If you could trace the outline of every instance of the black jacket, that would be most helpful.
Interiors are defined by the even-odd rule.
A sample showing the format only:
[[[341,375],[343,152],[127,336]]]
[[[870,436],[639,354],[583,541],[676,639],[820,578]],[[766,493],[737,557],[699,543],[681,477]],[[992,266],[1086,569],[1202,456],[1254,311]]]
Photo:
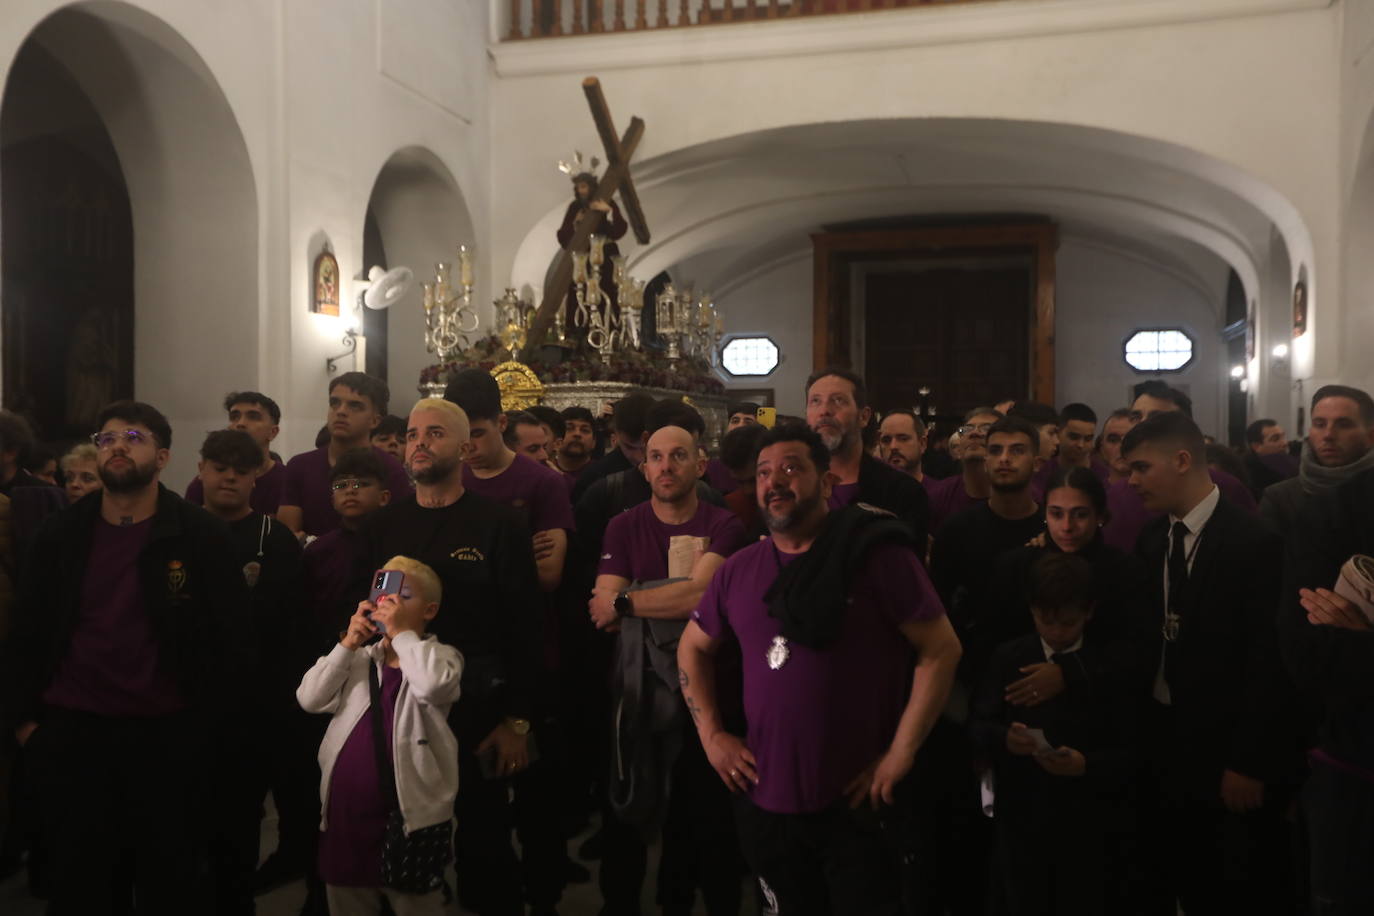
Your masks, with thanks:
[[[191,709],[201,712],[239,710],[253,662],[252,640],[245,637],[249,602],[244,578],[226,524],[159,485],[157,506],[148,542],[140,556],[140,580],[160,658]],[[79,620],[87,560],[103,496],[97,491],[47,519],[35,534],[24,567],[17,606],[27,610],[16,614],[9,638],[0,651],[0,673],[4,685],[0,716],[7,731],[26,721],[41,719],[41,697],[68,651]]]
[[[1176,728],[1174,771],[1190,790],[1215,800],[1223,769],[1228,769],[1271,783],[1291,781],[1300,766],[1300,725],[1296,692],[1280,660],[1275,622],[1281,581],[1282,543],[1276,531],[1223,498],[1200,536],[1189,577],[1178,637],[1170,652],[1176,653],[1175,673],[1169,685]],[[1146,565],[1147,584],[1156,620],[1163,620],[1165,560],[1170,523],[1166,516],[1151,520],[1139,537],[1137,551]],[[1151,641],[1151,658],[1160,659],[1163,645],[1162,630],[1156,628]]]
[[[1284,660],[1298,686],[1325,707],[1320,737],[1322,749],[1339,759],[1374,773],[1374,630],[1357,631],[1310,623],[1298,600],[1298,588],[1333,588],[1342,564],[1357,552],[1374,555],[1374,471],[1365,471],[1338,488],[1309,498],[1287,543],[1289,549],[1279,627]]]
[[[918,545],[926,545],[930,518],[928,498],[924,487],[912,477],[865,453],[861,457],[858,479],[857,501],[867,503],[892,513],[908,525]],[[924,554],[924,546],[918,550]]]
[[[1061,666],[1069,690],[1085,689],[1092,681],[1109,680],[1125,693],[1138,696],[1150,686],[1159,657],[1151,653],[1157,646],[1158,623],[1151,611],[1144,567],[1137,556],[1123,553],[1104,543],[1100,535],[1077,554],[1092,565],[1096,608],[1086,630],[1088,648],[1068,655],[1072,662]],[[975,654],[988,655],[1000,644],[1036,632],[1026,593],[1029,573],[1036,560],[1047,552],[1061,552],[1049,537],[1045,548],[1022,547],[997,557],[987,615],[976,635],[985,645],[970,647]]]

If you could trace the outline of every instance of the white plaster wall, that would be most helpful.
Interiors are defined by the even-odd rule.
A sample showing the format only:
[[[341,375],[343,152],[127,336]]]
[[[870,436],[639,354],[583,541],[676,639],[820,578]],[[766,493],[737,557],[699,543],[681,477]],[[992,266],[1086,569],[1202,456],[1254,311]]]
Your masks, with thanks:
[[[1194,405],[1194,417],[1203,431],[1225,439],[1225,372],[1220,334],[1220,305],[1224,284],[1209,289],[1190,277],[1167,271],[1135,254],[1094,239],[1064,239],[1056,255],[1056,407],[1076,401],[1089,404],[1102,419],[1114,409],[1129,405],[1129,389],[1148,378],[1160,377],[1170,384],[1186,386]],[[1143,327],[1176,327],[1184,328],[1194,340],[1194,360],[1183,372],[1141,374],[1125,364],[1121,345],[1133,330]]]
[[[110,85],[105,107],[130,186],[136,231],[136,395],[165,408],[178,434],[167,482],[179,488],[191,475],[200,434],[223,423],[219,400],[229,388],[257,388],[278,399],[284,414],[278,450],[287,457],[310,446],[323,417],[328,380],[323,359],[341,349],[342,320],[308,314],[309,273],[320,238],[328,238],[345,277],[359,276],[364,217],[373,185],[392,153],[411,146],[428,149],[454,178],[471,222],[456,224],[444,246],[482,239],[488,210],[486,4],[464,0],[234,0],[135,0],[130,4],[101,0],[76,6],[97,25],[113,21],[143,43],[130,85]],[[0,9],[0,75],[35,27],[67,0],[7,0]],[[208,125],[241,136],[243,169],[251,183],[224,201],[209,195],[232,169],[234,153]],[[223,94],[223,107],[207,114],[193,100],[189,71]],[[412,371],[424,356],[418,334],[409,353],[395,330],[391,333],[398,370]],[[479,244],[479,302],[491,298],[485,247]],[[392,377],[392,388],[407,400],[416,379]],[[96,41],[88,53],[98,59],[109,51]],[[235,214],[252,214],[247,230]]]
[[[1126,404],[1130,386],[1156,375],[1136,373],[1122,360],[1122,343],[1132,330],[1144,326],[1180,326],[1194,336],[1195,358],[1186,371],[1156,376],[1187,387],[1194,402],[1194,416],[1206,432],[1225,431],[1225,372],[1220,336],[1220,299],[1225,278],[1223,264],[1215,263],[1215,285],[1160,266],[1142,255],[1096,239],[1065,238],[1056,255],[1056,407],[1076,400],[1089,404],[1102,416]],[[728,380],[728,387],[774,387],[779,411],[801,415],[804,408],[804,382],[812,370],[811,308],[812,260],[809,254],[782,261],[743,284],[716,297],[725,317],[727,336],[765,332],[776,341],[786,359],[771,376],[757,381]]]

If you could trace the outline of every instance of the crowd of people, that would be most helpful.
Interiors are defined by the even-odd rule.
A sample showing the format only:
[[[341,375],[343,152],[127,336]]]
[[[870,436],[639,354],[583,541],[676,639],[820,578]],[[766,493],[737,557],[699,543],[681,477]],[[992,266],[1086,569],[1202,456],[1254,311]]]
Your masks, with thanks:
[[[937,438],[910,407],[875,414],[860,375],[832,367],[807,380],[804,418],[733,404],[715,455],[702,416],[689,403],[632,392],[597,415],[585,408],[503,411],[497,382],[478,368],[456,372],[444,393],[391,416],[387,384],[357,371],[331,379],[318,447],[285,461],[273,449],[282,413],[267,394],[240,390],[224,397],[225,427],[203,437],[194,481],[164,481],[174,433],[156,406],[123,400],[103,409],[90,439],[59,458],[38,453],[22,417],[0,412],[0,711],[4,724],[1,870],[20,871],[52,914],[253,914],[258,894],[304,878],[307,914],[439,914],[456,902],[481,916],[555,913],[567,885],[596,879],[606,916],[640,913],[655,843],[654,901],[663,914],[1009,914],[1371,914],[1374,906],[1374,598],[1374,538],[1374,402],[1365,391],[1333,384],[1317,391],[1296,455],[1275,421],[1252,423],[1242,455],[1215,445],[1193,421],[1188,396],[1158,381],[1101,420],[1089,406],[1012,401],[971,409],[957,428]],[[268,797],[276,811],[276,843],[259,849]]]

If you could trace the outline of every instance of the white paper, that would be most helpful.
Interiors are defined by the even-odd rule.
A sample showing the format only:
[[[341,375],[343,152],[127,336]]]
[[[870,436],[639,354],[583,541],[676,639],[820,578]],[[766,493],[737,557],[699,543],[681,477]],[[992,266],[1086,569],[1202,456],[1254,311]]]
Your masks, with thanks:
[[[670,540],[668,555],[669,578],[689,578],[698,559],[710,544],[710,538],[686,535],[674,535]]]

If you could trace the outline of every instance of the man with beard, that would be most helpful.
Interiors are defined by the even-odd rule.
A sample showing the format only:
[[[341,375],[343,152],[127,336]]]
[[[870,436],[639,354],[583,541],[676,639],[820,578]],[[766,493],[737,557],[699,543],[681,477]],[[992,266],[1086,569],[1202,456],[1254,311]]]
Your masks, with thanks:
[[[1125,436],[1137,421],[1132,416],[1132,410],[1128,408],[1118,408],[1111,413],[1105,421],[1097,446],[1097,456],[1108,469],[1107,476],[1103,481],[1107,487],[1126,480],[1129,470],[1120,455],[1122,442]]]
[[[964,650],[952,698],[929,741],[929,752],[919,763],[925,783],[931,787],[928,816],[918,835],[925,853],[920,894],[932,913],[946,907],[959,914],[983,912],[982,882],[992,839],[989,825],[981,813],[972,745],[965,730],[970,698],[983,674],[983,667],[994,646],[979,627],[991,611],[993,572],[1001,555],[1020,547],[1044,529],[1043,514],[1031,492],[1032,479],[1042,463],[1040,430],[1022,418],[1008,417],[993,422],[986,434],[985,472],[990,487],[988,500],[956,514],[945,523],[931,548],[931,575]]]
[[[618,299],[611,259],[621,254],[616,241],[624,237],[629,227],[618,206],[614,201],[598,200],[593,199],[599,183],[597,176],[591,172],[580,172],[571,178],[575,196],[568,206],[563,220],[556,234],[560,248],[568,249],[579,224],[593,212],[604,214],[596,233],[608,239],[603,248],[605,260],[601,270],[601,293],[614,310]],[[566,326],[570,331],[578,327],[574,320],[577,304],[575,289],[570,283],[566,305]]]
[[[847,369],[829,368],[813,374],[806,384],[806,422],[820,437],[831,455],[830,472],[836,479],[829,498],[829,507],[834,510],[858,501],[889,511],[909,526],[918,544],[925,544],[929,525],[929,505],[924,487],[910,476],[887,465],[864,451],[862,434],[872,415],[863,378]]]
[[[1251,489],[1257,500],[1262,500],[1264,491],[1273,484],[1296,477],[1299,469],[1298,462],[1288,451],[1288,441],[1284,430],[1274,419],[1261,419],[1250,423],[1245,432],[1247,446],[1243,459],[1243,467],[1248,476]]]
[[[765,433],[757,462],[756,493],[771,536],[739,551],[719,569],[677,648],[682,692],[711,765],[720,780],[739,796],[735,808],[741,843],[765,893],[782,913],[896,913],[901,896],[898,854],[892,844],[912,781],[906,778],[948,694],[960,649],[906,530],[886,514],[858,505],[831,512],[830,448],[801,424],[785,424]],[[743,740],[722,714],[714,659],[727,643],[741,649],[746,728]]]
[[[554,459],[556,467],[564,476],[571,492],[581,472],[591,463],[596,442],[595,419],[590,410],[579,405],[563,409],[561,416],[564,422],[564,432],[559,442]]]
[[[212,812],[206,808],[214,765],[233,736],[243,730],[241,692],[251,676],[247,589],[225,524],[161,486],[159,478],[170,457],[171,429],[163,415],[149,404],[121,400],[102,409],[94,437],[103,492],[47,519],[35,534],[11,632],[0,657],[4,681],[2,719],[21,744],[35,778],[46,846],[51,912],[58,916],[116,911],[164,914],[213,911],[196,881]]]
[[[911,409],[899,408],[888,412],[882,419],[879,428],[880,457],[891,466],[923,483],[925,477],[922,467],[922,460],[927,444],[927,428]]]
[[[459,742],[460,789],[456,800],[459,898],[465,908],[484,915],[522,913],[522,875],[511,841],[510,779],[518,785],[530,762],[530,739],[543,663],[541,627],[544,608],[529,533],[515,510],[464,488],[463,461],[473,448],[468,421],[461,408],[446,399],[423,399],[415,404],[408,419],[406,460],[417,488],[376,512],[365,526],[374,570],[394,555],[408,556],[432,567],[442,582],[442,602],[431,631],[443,642],[458,648],[465,658],[462,696],[449,718]]]
[[[1318,494],[1332,491],[1364,471],[1374,467],[1374,400],[1363,390],[1341,385],[1328,385],[1317,390],[1312,401],[1309,433],[1303,449],[1297,477],[1271,484],[1264,492],[1259,509],[1260,515],[1287,538],[1297,524],[1306,504]]]
[[[956,432],[962,445],[960,473],[938,481],[928,477],[923,482],[927,492],[930,508],[930,534],[936,537],[946,521],[963,510],[986,502],[991,491],[986,465],[987,451],[987,432],[1003,415],[989,407],[977,407],[970,411]]]
[[[672,657],[646,674],[640,650],[651,650],[646,639],[662,643],[665,629],[680,632],[720,565],[746,542],[743,527],[730,511],[698,500],[697,482],[704,470],[693,432],[671,424],[655,430],[648,440],[643,473],[651,489],[650,499],[616,516],[606,528],[595,588],[587,607],[598,629],[619,630],[620,657],[641,659],[631,670],[623,670],[614,701],[628,717],[627,692],[640,695],[642,677],[658,678],[652,690],[670,695],[678,687]],[[711,916],[733,916],[740,908],[740,872],[731,823],[728,796],[719,786],[699,746],[692,741],[692,723],[681,703],[674,703],[675,714],[667,723],[653,722],[655,732],[676,730],[658,758],[657,780],[669,769],[670,797],[652,816],[663,825],[664,844],[658,882],[658,903],[668,912],[690,912],[698,885]],[[646,844],[639,831],[649,826],[639,818],[630,824],[608,812],[600,882],[607,916],[637,915],[646,862]],[[616,733],[616,743],[633,743],[640,735]],[[656,627],[647,622],[678,622],[676,627]]]

